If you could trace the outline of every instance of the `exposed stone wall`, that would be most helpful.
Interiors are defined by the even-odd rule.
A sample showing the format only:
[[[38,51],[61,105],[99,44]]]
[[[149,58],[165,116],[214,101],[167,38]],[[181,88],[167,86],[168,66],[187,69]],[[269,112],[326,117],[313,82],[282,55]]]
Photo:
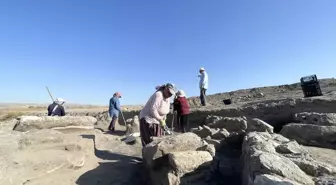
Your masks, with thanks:
[[[208,115],[213,115],[225,117],[237,117],[244,116],[248,118],[258,118],[268,123],[274,127],[276,133],[281,130],[282,126],[288,123],[297,122],[295,118],[296,113],[306,112],[327,113],[334,112],[336,109],[336,100],[326,97],[316,97],[314,98],[286,99],[280,100],[273,100],[257,103],[250,103],[243,106],[237,108],[217,109],[206,108],[200,109],[194,109],[189,116],[189,128],[194,128],[199,126],[205,124],[205,120]],[[170,127],[172,115],[169,115],[167,121],[168,126]],[[177,127],[175,120],[175,127]]]
[[[150,180],[151,184],[155,185],[159,184],[164,185],[191,184],[206,185],[208,180],[211,178],[212,165],[213,158],[215,154],[215,149],[213,145],[209,145],[196,135],[192,133],[186,133],[184,134],[174,135],[157,138],[152,142],[144,147],[143,152],[143,162]]]
[[[88,112],[89,111],[77,112],[73,112],[69,111],[65,113],[67,114],[65,115],[72,116],[89,116],[93,117],[97,119],[97,124],[102,123],[106,123],[110,122],[109,118],[108,117],[108,112],[106,111]],[[134,118],[135,115],[139,115],[140,111],[124,111],[123,114],[126,122],[127,119]],[[45,113],[30,113],[26,115],[44,116],[47,114]],[[121,125],[125,125],[124,121],[122,119],[121,113],[119,116],[119,122]]]
[[[250,132],[244,139],[243,146],[242,145],[243,152],[241,158],[243,166],[242,171],[242,185],[271,185],[275,184],[298,185],[310,185],[321,184],[320,181],[324,181],[326,184],[335,182],[335,178],[329,178],[331,176],[336,174],[336,167],[314,160],[304,148],[295,141],[286,138],[277,134],[270,134],[266,132]]]
[[[213,108],[209,107],[198,109],[193,109],[189,116],[189,122],[188,129],[193,128],[204,125],[207,116],[212,115],[226,117],[237,117],[244,116],[247,118],[257,118],[262,120],[268,123],[273,126],[276,132],[280,131],[283,125],[294,122],[299,122],[297,117],[295,117],[295,114],[305,112],[328,113],[336,111],[336,101],[335,99],[320,97],[316,97],[314,98],[286,99],[280,100],[272,100],[256,103],[251,103],[235,108]],[[66,115],[75,116],[90,116],[95,117],[98,121],[98,123],[102,122],[104,123],[109,122],[108,115],[107,111],[93,112],[73,112],[69,111]],[[124,111],[123,113],[125,120],[132,118],[136,115],[139,115],[140,111]],[[169,114],[166,121],[168,126],[171,127],[173,114]],[[173,124],[176,129],[177,127],[176,115],[175,115]],[[121,125],[125,125],[120,114],[119,121]],[[45,113],[32,113],[32,115],[39,115],[37,116],[45,115]]]

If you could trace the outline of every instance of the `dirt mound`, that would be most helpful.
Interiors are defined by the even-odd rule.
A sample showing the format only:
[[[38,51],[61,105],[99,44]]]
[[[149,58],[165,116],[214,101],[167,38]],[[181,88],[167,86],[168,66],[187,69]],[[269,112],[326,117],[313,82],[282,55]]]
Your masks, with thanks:
[[[289,84],[274,86],[259,87],[239,90],[228,92],[212,94],[207,96],[207,100],[211,107],[220,107],[224,106],[223,100],[227,99],[231,99],[234,104],[240,104],[245,103],[262,101],[269,100],[273,100],[287,98],[299,98],[304,96],[302,92],[300,83],[295,83],[293,84]],[[319,81],[323,94],[330,94],[331,92],[336,90],[336,79],[332,78],[328,78],[326,79],[320,79]],[[199,97],[189,97],[188,100],[192,108],[196,108],[200,107],[200,102]]]

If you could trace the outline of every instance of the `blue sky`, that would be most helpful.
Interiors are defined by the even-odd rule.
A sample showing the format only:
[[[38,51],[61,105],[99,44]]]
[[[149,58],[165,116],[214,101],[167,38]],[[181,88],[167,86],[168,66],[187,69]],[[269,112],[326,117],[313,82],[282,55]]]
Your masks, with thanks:
[[[284,0],[234,1],[215,0],[211,1],[197,0],[172,0],[168,1],[146,0],[102,0],[98,1],[86,0],[31,0],[7,0],[0,3],[0,77],[1,81],[0,102],[23,102],[46,103],[51,102],[44,86],[49,87],[55,97],[61,97],[72,103],[95,104],[107,104],[109,99],[116,90],[123,93],[122,104],[144,104],[154,91],[154,86],[167,82],[172,82],[185,91],[189,97],[199,95],[198,82],[198,68],[205,67],[209,75],[209,94],[251,87],[297,82],[302,75],[317,74],[319,78],[334,77],[336,69],[336,1],[332,0],[319,1],[313,0]]]

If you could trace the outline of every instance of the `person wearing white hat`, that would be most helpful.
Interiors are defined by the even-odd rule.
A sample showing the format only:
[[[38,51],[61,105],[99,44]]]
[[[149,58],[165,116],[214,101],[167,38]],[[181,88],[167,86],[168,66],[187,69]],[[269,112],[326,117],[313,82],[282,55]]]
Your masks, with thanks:
[[[66,102],[61,98],[57,98],[53,103],[49,105],[47,111],[48,109],[48,116],[65,116],[65,111],[63,105]]]
[[[178,125],[180,132],[184,133],[186,132],[186,128],[188,124],[188,116],[190,112],[190,106],[186,97],[186,95],[184,91],[182,90],[178,90],[177,94],[176,92],[176,97],[174,101],[174,113],[176,110],[177,115],[177,119]]]
[[[165,85],[158,87],[156,92],[150,97],[146,104],[141,111],[139,116],[140,122],[140,134],[143,146],[144,146],[151,142],[153,137],[159,137],[163,135],[163,130],[162,128],[166,126],[166,117],[170,110],[170,98],[176,94],[175,86],[170,83],[165,84]]]
[[[199,77],[200,77],[199,85],[200,91],[200,99],[202,106],[206,106],[207,101],[206,100],[206,92],[208,88],[208,75],[204,68],[202,66],[199,71],[200,73]]]

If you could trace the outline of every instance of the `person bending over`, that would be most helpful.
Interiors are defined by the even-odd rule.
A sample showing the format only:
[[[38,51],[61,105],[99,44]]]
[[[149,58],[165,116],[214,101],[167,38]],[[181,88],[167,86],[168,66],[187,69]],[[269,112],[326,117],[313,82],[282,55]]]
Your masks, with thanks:
[[[158,87],[156,92],[150,97],[146,104],[143,108],[140,113],[140,134],[143,146],[144,146],[151,142],[153,137],[159,137],[163,135],[163,131],[162,126],[163,128],[166,124],[165,120],[167,115],[170,111],[170,99],[176,92],[174,85],[168,83],[159,87]]]
[[[48,113],[48,116],[65,116],[65,111],[63,105],[66,102],[61,98],[57,98],[53,103],[49,105],[47,109]]]

